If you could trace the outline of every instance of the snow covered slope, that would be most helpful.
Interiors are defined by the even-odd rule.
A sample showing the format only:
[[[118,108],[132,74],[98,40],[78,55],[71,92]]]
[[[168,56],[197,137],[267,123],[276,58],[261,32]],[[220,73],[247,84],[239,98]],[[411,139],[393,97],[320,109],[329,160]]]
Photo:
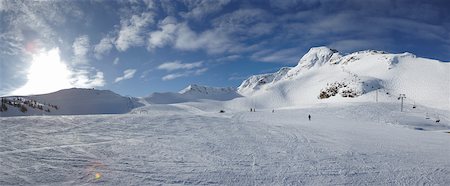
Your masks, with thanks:
[[[65,89],[52,93],[40,95],[26,96],[15,97],[15,96],[3,98],[13,104],[6,103],[5,105],[9,108],[6,111],[0,112],[0,116],[13,116],[36,115],[70,115],[93,114],[111,114],[124,113],[128,112],[132,109],[142,105],[137,99],[121,96],[111,91],[107,90],[81,89],[77,88],[70,89]],[[20,111],[21,107],[25,107],[25,112]]]
[[[257,185],[450,185],[450,136],[449,131],[433,131],[415,130],[393,124],[389,125],[378,123],[374,120],[368,121],[356,120],[352,118],[365,114],[363,109],[355,114],[354,107],[324,108],[291,109],[277,110],[274,114],[268,110],[264,111],[250,112],[203,113],[193,114],[191,108],[184,109],[175,105],[158,105],[147,105],[147,111],[139,114],[15,117],[0,118],[0,185]],[[312,114],[312,122],[307,119],[307,114]]]
[[[211,100],[224,101],[233,99],[242,96],[237,93],[235,88],[227,87],[226,88],[222,87],[210,87],[193,84],[184,89],[177,93],[168,92],[166,93],[154,93],[149,96],[144,98],[148,103],[153,104],[168,104],[185,102],[189,102],[203,100]]]
[[[249,98],[253,104],[258,104],[262,107],[302,106],[320,103],[331,103],[376,101],[377,95],[380,102],[395,102],[399,94],[406,94],[406,101],[434,108],[445,109],[450,109],[450,63],[446,63],[435,60],[421,58],[409,53],[395,54],[372,50],[362,51],[346,55],[341,55],[335,50],[324,47],[311,48],[300,60],[297,66],[290,68],[283,68],[279,71],[272,74],[255,75],[244,81],[238,88],[239,93]]]

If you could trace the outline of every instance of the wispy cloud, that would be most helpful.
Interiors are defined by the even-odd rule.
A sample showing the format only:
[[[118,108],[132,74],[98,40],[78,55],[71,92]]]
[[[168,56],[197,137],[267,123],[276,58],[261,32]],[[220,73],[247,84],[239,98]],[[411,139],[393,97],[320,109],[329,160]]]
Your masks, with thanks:
[[[169,45],[177,49],[190,51],[202,49],[206,50],[209,53],[222,53],[228,51],[232,48],[238,44],[233,42],[231,38],[224,32],[220,30],[216,29],[211,29],[198,33],[194,31],[189,27],[188,22],[179,23],[175,18],[171,17],[166,17],[159,25],[159,30],[151,32],[148,39],[147,48],[151,50],[157,48],[163,47]]]
[[[185,3],[189,10],[188,12],[181,13],[183,14],[181,15],[187,18],[200,19],[209,14],[216,12],[220,10],[232,0],[217,0],[213,1],[209,0],[186,0]]]
[[[128,69],[123,72],[123,76],[119,77],[116,78],[114,82],[116,83],[121,81],[133,78],[135,73],[136,73],[137,70],[135,69]]]
[[[191,76],[200,75],[207,71],[209,69],[205,67],[203,67],[204,62],[202,61],[195,62],[191,63],[183,63],[179,60],[175,60],[177,61],[167,62],[163,63],[156,68],[159,70],[164,70],[168,72],[171,72],[176,71],[178,72],[171,73],[164,76],[162,78],[163,81],[171,80],[182,77],[186,77]]]
[[[167,81],[167,80],[171,80],[181,77],[187,76],[187,74],[185,73],[171,73],[173,74],[169,74],[162,77],[162,80]]]
[[[83,35],[75,39],[75,40],[72,45],[73,50],[74,58],[73,62],[76,64],[86,64],[87,62],[87,54],[89,50],[90,47],[89,38],[87,35]]]
[[[118,65],[119,63],[120,58],[118,57],[116,57],[113,62],[114,65]]]
[[[187,70],[200,67],[202,66],[203,62],[201,61],[193,63],[181,63],[181,61],[177,60],[172,62],[167,62],[162,64],[157,67],[157,69],[162,70],[171,71],[183,69]]]
[[[263,50],[255,53],[250,57],[253,59],[257,61],[264,62],[285,63],[283,64],[296,64],[301,56],[300,49],[298,48],[287,48],[289,49],[271,50]]]
[[[95,44],[94,50],[95,56],[97,59],[101,59],[103,55],[109,53],[113,47],[114,40],[115,40],[114,38],[110,36],[105,36],[107,37],[102,38],[98,44],[96,46]]]
[[[173,80],[177,78],[184,77],[200,75],[207,71],[209,69],[207,68],[200,68],[202,69],[193,70],[189,70],[184,72],[174,73],[168,74],[162,77],[162,80],[166,81],[171,80]]]
[[[145,27],[154,22],[154,14],[150,12],[144,12],[139,15],[132,15],[131,18],[127,19],[122,19],[121,22],[121,27],[118,33],[118,35],[117,39],[115,43],[116,44],[116,48],[120,51],[124,51],[133,46],[138,46],[144,44],[144,37]]]
[[[256,37],[272,33],[276,25],[276,22],[271,14],[266,11],[262,9],[238,9],[236,11],[222,15],[212,21],[213,26],[217,29],[232,35],[240,35],[241,38],[243,34],[247,38]]]
[[[75,70],[72,75],[71,83],[74,87],[87,88],[97,87],[101,87],[105,85],[104,75],[103,72],[95,70],[96,71],[94,75],[91,75],[91,72],[87,70],[82,70]]]
[[[152,32],[149,34],[148,45],[147,47],[149,50],[160,47],[163,47],[168,44],[173,42],[176,36],[176,31],[177,33],[178,26],[176,18],[169,16],[168,16],[160,22],[158,26],[159,26],[160,30]]]

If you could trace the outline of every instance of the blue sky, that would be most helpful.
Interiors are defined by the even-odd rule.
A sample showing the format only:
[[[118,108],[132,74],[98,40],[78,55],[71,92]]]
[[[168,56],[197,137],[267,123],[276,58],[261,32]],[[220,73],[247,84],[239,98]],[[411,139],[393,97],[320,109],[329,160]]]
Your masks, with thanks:
[[[187,0],[183,1],[157,0],[104,1],[100,0],[60,1],[30,1],[0,0],[0,95],[17,94],[33,94],[49,92],[63,88],[76,87],[109,89],[123,95],[144,96],[153,92],[178,91],[192,83],[211,86],[230,86],[237,87],[244,79],[253,74],[272,72],[283,66],[294,66],[309,48],[317,46],[328,46],[344,53],[368,49],[382,50],[395,53],[408,51],[419,56],[450,62],[450,2],[445,0],[399,0],[395,1],[379,0],[256,0],[252,1],[238,0]]]

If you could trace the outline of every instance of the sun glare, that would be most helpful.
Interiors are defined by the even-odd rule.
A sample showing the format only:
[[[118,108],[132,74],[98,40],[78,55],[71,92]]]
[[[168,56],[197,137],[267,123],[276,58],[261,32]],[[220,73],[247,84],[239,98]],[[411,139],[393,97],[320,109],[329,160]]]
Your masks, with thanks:
[[[25,85],[16,90],[11,94],[15,95],[24,95],[37,94],[48,93],[62,89],[71,87],[70,79],[71,77],[71,72],[63,61],[61,61],[59,48],[55,48],[48,51],[43,51],[32,56],[32,63],[28,69],[27,76],[27,81]]]

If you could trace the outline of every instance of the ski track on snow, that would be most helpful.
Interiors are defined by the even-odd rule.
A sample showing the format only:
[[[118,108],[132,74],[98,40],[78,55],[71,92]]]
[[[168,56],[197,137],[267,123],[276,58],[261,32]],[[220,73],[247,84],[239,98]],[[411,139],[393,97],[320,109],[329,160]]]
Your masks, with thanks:
[[[87,116],[49,116],[1,118],[0,127],[0,185],[144,185],[167,184],[200,185],[386,185],[414,185],[431,184],[446,185],[450,184],[450,162],[447,157],[450,152],[450,135],[443,133],[419,131],[399,126],[368,122],[346,120],[344,116],[335,117],[334,113],[345,113],[341,111],[331,111],[324,109],[309,110],[295,109],[278,110],[274,113],[264,110],[253,112],[229,112],[221,114],[192,109],[191,106],[169,106],[143,107],[146,111],[133,114]],[[306,115],[311,112],[313,116],[312,121],[307,121]],[[96,173],[103,175],[98,179],[94,178]]]

